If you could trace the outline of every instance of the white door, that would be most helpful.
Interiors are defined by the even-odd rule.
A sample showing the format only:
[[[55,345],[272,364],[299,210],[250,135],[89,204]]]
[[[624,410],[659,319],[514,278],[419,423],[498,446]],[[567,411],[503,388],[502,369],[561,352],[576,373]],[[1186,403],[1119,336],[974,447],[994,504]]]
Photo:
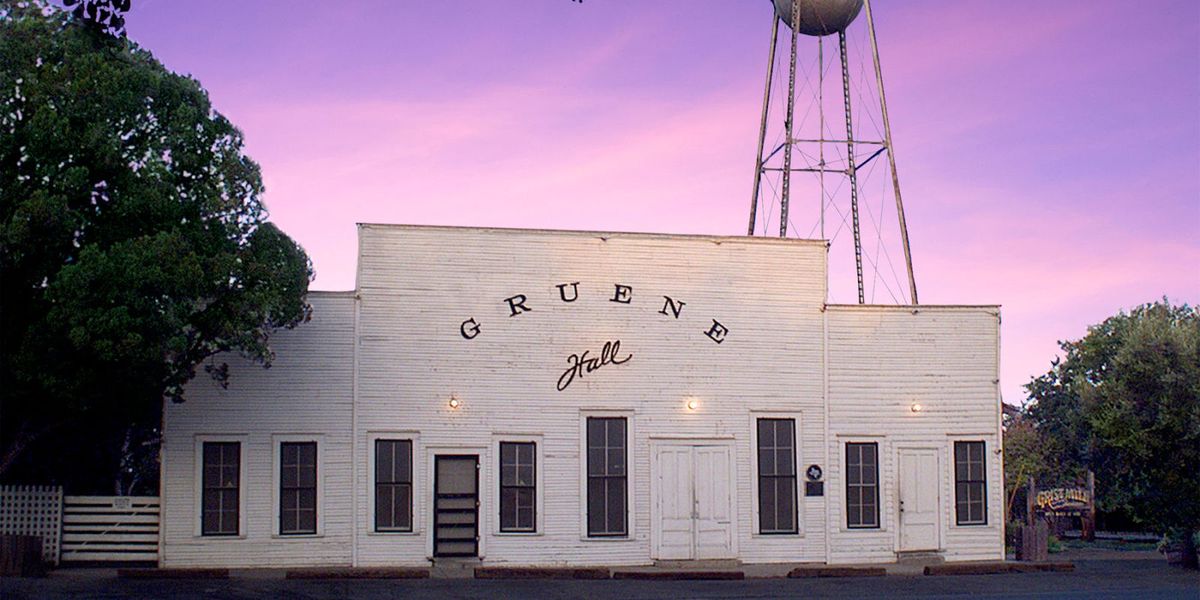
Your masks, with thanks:
[[[659,446],[656,451],[654,465],[655,471],[653,492],[655,507],[655,558],[666,560],[734,558],[733,542],[732,493],[729,473],[731,456],[729,445],[672,444]]]
[[[692,486],[692,471],[691,446],[667,446],[659,449],[657,456],[658,510],[658,539],[659,543],[658,559],[692,559],[694,530],[693,516],[694,502]]]
[[[939,522],[938,455],[936,449],[899,449],[899,479],[900,551],[938,550],[940,521]]]
[[[733,558],[733,524],[729,476],[730,468],[730,448],[726,446],[695,446],[693,450],[693,493],[695,497],[695,559]]]

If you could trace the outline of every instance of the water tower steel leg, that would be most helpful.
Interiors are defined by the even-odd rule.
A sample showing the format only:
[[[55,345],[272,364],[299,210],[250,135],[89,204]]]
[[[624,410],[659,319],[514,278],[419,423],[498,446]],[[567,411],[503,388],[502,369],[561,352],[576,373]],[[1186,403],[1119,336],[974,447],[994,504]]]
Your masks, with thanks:
[[[906,262],[911,301],[913,305],[918,305],[918,299],[905,216],[896,167],[885,93],[881,70],[881,66],[873,20],[870,0],[865,0],[865,10],[872,51],[874,67],[881,106],[881,115],[884,131],[885,141],[894,190],[903,249]]]
[[[748,230],[748,235],[753,237],[756,221],[756,212],[760,193],[763,174],[763,154],[769,114],[769,106],[772,84],[779,24],[779,18],[774,13],[772,19],[773,23],[769,53],[769,58],[763,102],[760,130],[758,141],[758,148]]]
[[[850,83],[846,40],[845,31],[838,32],[844,96],[844,108],[846,125],[847,163],[846,173],[849,179],[850,188],[851,206],[859,304],[865,304],[862,262],[862,257],[855,158],[854,153],[854,137],[852,121]]]
[[[793,0],[788,91],[785,122],[785,150],[783,161],[781,192],[780,237],[786,237],[788,221],[788,206],[790,198],[790,184],[792,155],[794,140],[793,128],[795,96],[795,82],[797,63],[797,42],[799,19],[799,0]]]

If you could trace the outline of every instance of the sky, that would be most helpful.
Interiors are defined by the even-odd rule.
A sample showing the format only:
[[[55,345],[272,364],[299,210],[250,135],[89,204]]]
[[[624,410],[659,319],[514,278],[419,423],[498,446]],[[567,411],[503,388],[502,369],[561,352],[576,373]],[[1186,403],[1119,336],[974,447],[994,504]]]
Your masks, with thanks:
[[[214,106],[245,133],[246,153],[262,166],[270,218],[307,250],[317,270],[312,290],[353,290],[358,222],[745,235],[771,22],[768,0],[517,0],[501,1],[134,0],[127,34],[174,71],[194,77],[208,90]],[[1167,296],[1174,302],[1200,303],[1200,3],[1193,0],[957,0],[876,0],[873,9],[920,301],[926,304],[1001,304],[1002,394],[1009,404],[1025,400],[1022,385],[1050,368],[1060,340],[1084,337],[1088,325],[1131,307]],[[831,302],[854,303],[852,262],[831,258]]]

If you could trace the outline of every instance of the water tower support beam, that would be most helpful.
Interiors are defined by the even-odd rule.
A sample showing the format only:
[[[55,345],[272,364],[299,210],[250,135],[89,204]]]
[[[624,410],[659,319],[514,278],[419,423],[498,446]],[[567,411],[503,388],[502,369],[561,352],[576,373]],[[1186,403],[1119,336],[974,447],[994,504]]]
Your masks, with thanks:
[[[838,32],[844,96],[844,108],[847,140],[846,173],[849,180],[855,257],[859,304],[865,304],[862,260],[857,181],[854,148],[854,138],[852,121],[850,81],[846,38],[845,31]]]
[[[748,231],[748,236],[753,236],[756,222],[756,212],[759,201],[764,159],[763,154],[768,122],[770,100],[779,24],[778,17],[772,19],[773,24],[770,44],[768,65],[763,103],[756,164]]]
[[[790,196],[791,167],[794,141],[794,130],[795,81],[797,66],[797,41],[800,16],[799,7],[799,0],[792,0],[792,7],[790,60],[785,122],[785,152],[783,158],[783,168],[781,188],[780,238],[786,237],[789,216],[788,211]]]
[[[874,66],[881,107],[881,115],[884,132],[884,136],[894,190],[900,231],[907,270],[911,304],[918,305],[918,299],[908,233],[896,167],[891,133],[876,36],[873,20],[870,0],[865,0],[864,5],[871,45]],[[861,289],[861,274],[860,276],[860,291]]]

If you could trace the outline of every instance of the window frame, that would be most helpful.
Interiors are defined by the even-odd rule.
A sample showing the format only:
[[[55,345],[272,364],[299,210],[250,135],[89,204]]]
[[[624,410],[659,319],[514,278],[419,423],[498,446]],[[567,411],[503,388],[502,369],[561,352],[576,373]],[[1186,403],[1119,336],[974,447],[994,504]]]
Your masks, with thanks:
[[[293,537],[298,536],[315,536],[318,531],[318,523],[323,513],[317,495],[320,488],[320,478],[323,473],[319,463],[320,444],[314,440],[282,440],[277,442],[278,461],[276,465],[276,532],[281,536]],[[283,470],[285,466],[285,449],[290,446],[311,446],[313,453],[313,483],[311,487],[300,485],[298,480],[294,486],[284,486],[283,481]],[[302,491],[312,489],[313,508],[312,530],[306,529],[284,530],[285,500],[288,491],[295,491],[299,495]]]
[[[194,448],[193,452],[194,524],[193,537],[208,540],[220,540],[245,539],[247,526],[246,519],[246,502],[245,483],[247,435],[209,434],[196,434],[193,440]],[[239,474],[238,481],[238,513],[236,534],[215,534],[205,533],[203,521],[204,513],[204,445],[208,443],[235,443],[239,444],[238,461]]]
[[[367,516],[369,520],[368,533],[382,535],[411,535],[420,533],[418,509],[420,505],[417,501],[419,475],[418,470],[418,445],[416,437],[410,434],[400,433],[380,432],[369,436],[367,453],[369,457],[368,464],[368,512]],[[377,517],[377,494],[379,485],[377,467],[379,442],[407,442],[409,446],[409,496],[408,509],[409,523],[407,528],[380,528]],[[396,482],[385,482],[384,485],[392,485]]]
[[[845,514],[844,525],[847,530],[855,530],[878,531],[883,530],[881,500],[881,457],[880,442],[876,440],[848,441],[843,442],[843,509]],[[872,446],[874,450],[874,467],[875,475],[873,484],[852,483],[850,475],[850,468],[851,464],[850,455],[851,447]],[[869,525],[851,523],[851,505],[850,498],[852,486],[865,487],[869,485],[874,488],[874,523]]]
[[[272,523],[270,527],[271,539],[304,539],[324,536],[324,487],[322,479],[325,475],[324,463],[325,439],[324,434],[272,434],[270,439],[271,449],[271,481]],[[282,533],[282,447],[283,443],[316,443],[316,449],[316,519],[316,531],[308,533]]]
[[[790,535],[794,536],[802,534],[800,518],[802,500],[799,491],[799,470],[800,466],[799,445],[800,438],[799,429],[800,418],[795,414],[754,413],[751,420],[753,469],[755,482],[753,486],[754,526],[754,534],[773,537]],[[791,423],[792,442],[791,451],[792,475],[763,475],[760,460],[762,445],[759,433],[759,426],[762,421],[787,421]],[[789,530],[764,530],[762,508],[762,484],[765,477],[773,479],[791,478],[792,482],[791,489],[793,500],[793,528]]]
[[[636,525],[633,518],[633,503],[635,499],[631,491],[636,489],[636,474],[631,467],[636,464],[636,457],[634,453],[635,427],[635,414],[633,410],[619,409],[580,410],[579,431],[580,450],[579,459],[579,496],[580,540],[588,542],[636,542]],[[625,476],[626,485],[625,494],[625,534],[594,535],[589,532],[588,505],[587,501],[589,476],[588,469],[588,451],[587,426],[589,418],[621,418],[625,420],[625,459],[626,463]]]
[[[955,499],[955,526],[968,527],[984,527],[988,526],[987,467],[987,447],[986,440],[970,439],[972,440],[954,440],[951,449],[951,460]],[[977,484],[980,490],[981,521],[964,520],[961,510],[962,506],[960,502],[959,487],[962,484],[970,485]],[[970,448],[977,445],[980,451],[979,467],[982,473],[980,479],[970,479],[970,472]],[[960,446],[965,448],[967,455],[967,470],[968,480],[959,480],[959,468],[958,450]],[[968,498],[967,516],[970,517],[970,499]]]
[[[512,439],[508,437],[503,437],[497,441],[495,456],[498,467],[496,479],[497,486],[496,513],[497,522],[496,529],[497,533],[510,534],[537,534],[540,530],[539,525],[542,513],[540,506],[541,495],[539,490],[541,478],[539,472],[541,465],[540,457],[541,445],[538,441],[525,439]],[[504,480],[504,445],[530,446],[533,472],[533,482],[528,485],[505,485]],[[533,495],[532,510],[532,524],[527,528],[518,527],[506,528],[504,523],[505,489],[530,489]]]

